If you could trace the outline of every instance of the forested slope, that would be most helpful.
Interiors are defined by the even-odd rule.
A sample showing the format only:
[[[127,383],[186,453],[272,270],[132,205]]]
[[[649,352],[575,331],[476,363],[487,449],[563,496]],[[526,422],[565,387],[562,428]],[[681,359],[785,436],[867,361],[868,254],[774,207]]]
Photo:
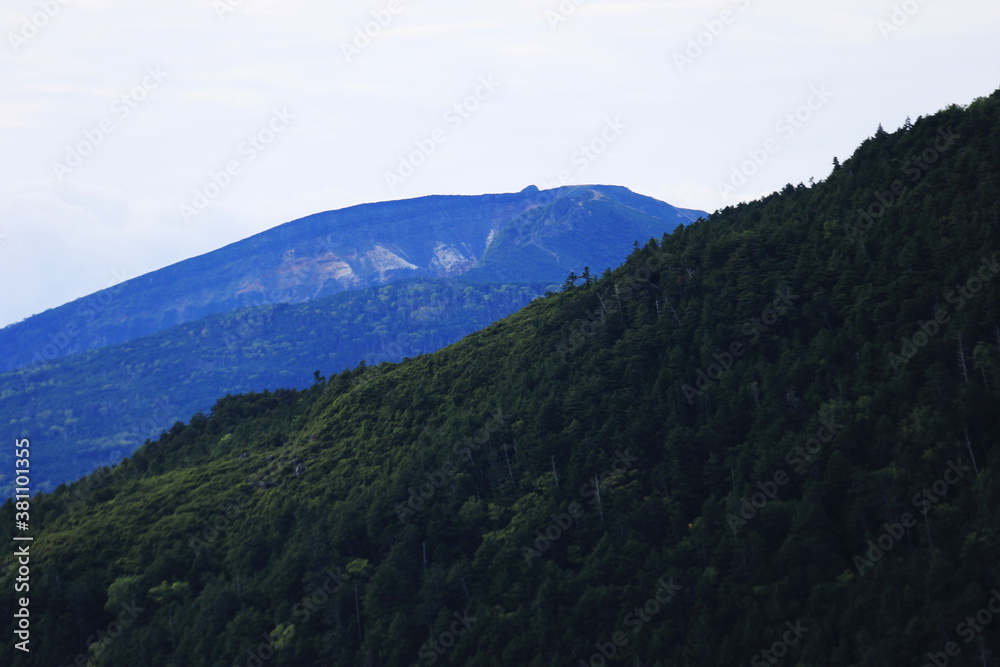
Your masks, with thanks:
[[[34,437],[45,445],[36,452],[34,485],[49,492],[61,483],[74,481],[102,465],[115,464],[149,439],[154,439],[176,422],[208,410],[220,396],[282,388],[304,388],[312,384],[315,371],[336,372],[364,362],[396,361],[435,351],[513,312],[545,293],[546,284],[468,284],[457,280],[408,280],[383,286],[346,292],[301,304],[270,304],[211,316],[149,336],[0,375],[0,421],[14,437]],[[0,452],[0,498],[9,497],[14,487],[13,449]]]
[[[29,658],[4,645],[3,661],[15,665],[69,664],[115,617],[133,618],[117,638],[91,647],[94,665],[219,665],[601,665],[605,655],[629,665],[920,665],[932,654],[951,665],[993,665],[1000,656],[1000,628],[988,606],[1000,583],[997,508],[1000,504],[1000,305],[996,262],[1000,236],[1000,93],[964,108],[952,107],[892,134],[880,132],[815,187],[791,186],[762,200],[724,210],[637,250],[619,270],[542,300],[440,352],[404,362],[343,372],[305,391],[231,397],[110,470],[36,500],[32,512],[40,531],[32,547],[34,651]],[[15,563],[7,557],[1,586],[11,589]],[[11,526],[14,508],[6,504],[0,520]]]

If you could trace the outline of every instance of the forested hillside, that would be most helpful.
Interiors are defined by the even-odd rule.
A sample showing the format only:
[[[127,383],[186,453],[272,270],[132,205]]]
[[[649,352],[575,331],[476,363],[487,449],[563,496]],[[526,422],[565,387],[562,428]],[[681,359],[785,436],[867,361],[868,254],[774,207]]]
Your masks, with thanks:
[[[1000,447],[1000,92],[965,107],[952,107],[891,134],[880,130],[815,187],[791,186],[759,201],[729,208],[637,249],[622,267],[543,299],[439,352],[406,361],[333,374],[309,389],[225,398],[209,414],[175,427],[120,465],[35,500],[31,593],[34,651],[27,657],[4,644],[1,659],[12,666],[71,664],[95,635],[121,619],[114,637],[90,645],[91,665],[532,665],[871,665],[996,665],[1000,659],[1000,626],[993,611],[1000,588]],[[5,555],[1,587],[12,589],[17,562]],[[0,521],[13,525],[13,506],[6,503]]]
[[[514,312],[545,293],[547,285],[471,284],[450,280],[424,279],[347,292],[302,304],[273,304],[210,316],[151,336],[0,375],[0,420],[17,438],[34,436],[46,445],[35,452],[35,488],[49,492],[61,483],[74,481],[102,465],[112,465],[180,420],[210,409],[219,396],[283,388],[307,388],[318,370],[337,372],[364,362],[396,361],[433,352]],[[13,449],[0,453],[0,497],[7,498],[14,490]]]

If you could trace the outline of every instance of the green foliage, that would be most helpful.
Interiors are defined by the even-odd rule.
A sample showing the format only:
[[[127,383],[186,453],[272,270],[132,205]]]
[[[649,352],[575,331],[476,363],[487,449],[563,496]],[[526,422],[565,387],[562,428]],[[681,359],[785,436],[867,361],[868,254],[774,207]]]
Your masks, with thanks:
[[[30,658],[1,648],[4,665],[69,664],[89,634],[107,623],[110,596],[143,589],[146,611],[109,649],[107,664],[245,665],[266,639],[275,645],[267,665],[584,665],[620,631],[615,661],[649,666],[746,664],[781,640],[790,622],[809,628],[783,659],[789,666],[919,664],[954,640],[962,650],[951,665],[992,664],[1000,653],[1000,624],[993,621],[965,642],[958,625],[984,607],[1000,584],[999,449],[1000,276],[969,282],[1000,247],[1000,97],[998,93],[965,109],[953,107],[900,131],[870,138],[825,181],[727,209],[637,249],[624,265],[587,284],[533,302],[521,311],[441,351],[397,364],[361,365],[305,389],[225,397],[207,414],[175,427],[113,469],[35,499],[32,511],[42,526],[33,548],[32,614],[41,641]],[[859,219],[949,127],[959,137],[864,230]],[[908,524],[877,559],[871,548],[896,524]],[[682,588],[661,605],[654,596],[671,582]],[[15,565],[6,558],[0,586],[10,589]],[[0,522],[13,522],[13,506],[5,504]],[[930,326],[944,308],[949,318]]]
[[[219,396],[282,388],[304,388],[323,379],[319,370],[338,372],[362,362],[398,361],[435,351],[513,312],[544,293],[546,285],[514,284],[475,285],[443,280],[422,280],[348,292],[298,305],[274,305],[215,315],[144,338],[62,359],[21,372],[0,375],[0,421],[21,437],[32,437],[46,445],[35,450],[35,488],[49,492],[61,483],[78,479],[99,466],[115,464],[146,441],[155,438],[178,421],[210,408]],[[8,497],[13,490],[12,462],[0,474],[0,497]],[[3,452],[0,461],[12,461],[12,452]]]

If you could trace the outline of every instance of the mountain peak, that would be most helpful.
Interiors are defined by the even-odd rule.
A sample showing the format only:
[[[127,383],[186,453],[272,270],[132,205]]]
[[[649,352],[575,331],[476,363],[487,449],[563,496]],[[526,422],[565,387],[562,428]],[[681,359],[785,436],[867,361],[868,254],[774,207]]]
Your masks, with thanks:
[[[125,342],[210,315],[243,307],[280,303],[300,303],[335,293],[408,279],[465,277],[476,282],[512,282],[561,283],[565,275],[586,265],[605,268],[619,264],[635,240],[657,237],[704,213],[683,210],[616,186],[577,186],[544,191],[532,185],[513,195],[437,196],[362,205],[316,214],[278,226],[212,252],[172,265],[103,291],[110,307],[79,322],[83,298],[0,330],[0,346],[15,352],[0,362],[0,371],[8,371],[115,343]],[[35,343],[73,323],[79,333],[63,346],[40,350]],[[598,193],[579,199],[581,192]]]

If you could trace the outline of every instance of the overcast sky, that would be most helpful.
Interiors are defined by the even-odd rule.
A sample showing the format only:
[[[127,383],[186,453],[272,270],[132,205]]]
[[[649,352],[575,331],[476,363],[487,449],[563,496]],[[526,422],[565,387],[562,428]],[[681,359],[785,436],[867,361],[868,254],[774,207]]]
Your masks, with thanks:
[[[568,182],[622,185],[679,206],[709,210],[828,174],[833,156],[845,158],[882,123],[888,131],[953,103],[966,104],[1000,86],[1000,5],[994,0],[839,0],[835,2],[736,0],[638,2],[585,0],[365,0],[351,3],[303,0],[4,0],[0,14],[4,43],[0,45],[0,327],[113,284],[312,213],[363,203],[436,194],[481,194]]]

